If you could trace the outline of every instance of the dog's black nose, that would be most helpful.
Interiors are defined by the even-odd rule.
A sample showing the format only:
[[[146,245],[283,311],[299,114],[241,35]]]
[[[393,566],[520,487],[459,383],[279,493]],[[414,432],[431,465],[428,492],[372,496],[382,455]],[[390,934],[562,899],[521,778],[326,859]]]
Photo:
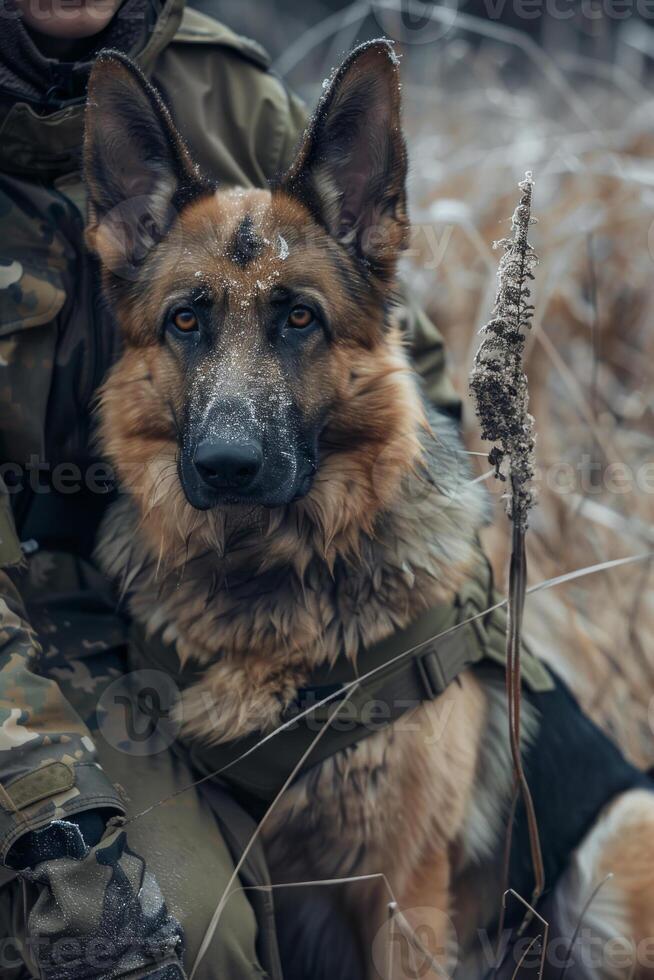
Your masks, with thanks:
[[[253,440],[236,441],[216,439],[202,441],[198,446],[193,459],[196,470],[203,481],[214,490],[246,490],[253,484],[261,470],[263,463],[263,455],[261,445]]]

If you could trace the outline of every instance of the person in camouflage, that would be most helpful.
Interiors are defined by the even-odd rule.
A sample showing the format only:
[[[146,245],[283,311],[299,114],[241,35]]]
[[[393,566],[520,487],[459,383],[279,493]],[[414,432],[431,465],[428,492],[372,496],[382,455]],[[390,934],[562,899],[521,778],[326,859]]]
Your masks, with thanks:
[[[216,784],[181,791],[194,781],[194,771],[176,743],[169,715],[173,696],[156,671],[127,675],[128,624],[90,558],[98,520],[112,495],[111,475],[94,450],[91,406],[96,389],[117,350],[118,338],[98,299],[98,269],[84,245],[85,192],[79,175],[85,90],[92,59],[103,46],[127,52],[162,91],[195,159],[224,185],[259,186],[286,168],[305,121],[305,108],[270,71],[267,55],[259,46],[177,0],[127,0],[104,5],[82,4],[80,18],[63,20],[47,3],[38,18],[24,0],[0,0],[0,629],[0,965],[0,977],[11,979],[76,980],[83,977],[178,977],[193,963],[216,905],[254,828],[251,818]],[[248,855],[197,976],[209,980],[281,976],[270,891],[242,889],[268,883],[264,855],[255,846]],[[458,404],[445,376],[442,340],[424,313],[406,308],[403,314],[429,398],[454,412]]]

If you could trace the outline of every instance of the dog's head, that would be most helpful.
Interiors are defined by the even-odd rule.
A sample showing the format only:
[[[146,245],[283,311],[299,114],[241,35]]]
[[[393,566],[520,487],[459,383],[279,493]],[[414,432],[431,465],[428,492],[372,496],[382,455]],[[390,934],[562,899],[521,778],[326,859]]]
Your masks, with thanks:
[[[401,131],[398,66],[390,45],[382,40],[357,49],[334,75],[307,130],[291,170],[269,189],[221,189],[198,173],[158,94],[126,58],[110,53],[100,56],[90,78],[85,145],[85,167],[90,213],[87,239],[102,261],[104,294],[123,333],[123,352],[103,391],[103,439],[121,479],[148,510],[183,490],[182,510],[214,510],[244,505],[255,510],[293,504],[321,524],[326,537],[333,537],[355,513],[362,524],[373,518],[398,456],[412,458],[417,404],[391,316],[397,259],[407,240],[405,147]]]

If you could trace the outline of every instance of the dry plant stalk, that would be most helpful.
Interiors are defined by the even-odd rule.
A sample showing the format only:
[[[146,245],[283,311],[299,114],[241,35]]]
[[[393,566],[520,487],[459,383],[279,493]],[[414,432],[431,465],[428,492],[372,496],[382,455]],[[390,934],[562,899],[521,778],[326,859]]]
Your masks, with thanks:
[[[512,218],[512,237],[494,244],[505,248],[498,269],[498,289],[491,320],[481,331],[483,338],[476,356],[470,381],[483,438],[494,443],[488,457],[499,479],[508,483],[507,512],[512,524],[512,547],[509,574],[506,677],[510,739],[515,779],[514,794],[507,834],[504,869],[508,872],[513,821],[519,792],[523,798],[528,820],[535,886],[531,904],[535,906],[544,886],[544,871],[535,811],[522,765],[520,749],[520,719],[521,685],[520,655],[527,572],[525,545],[528,512],[533,503],[532,479],[534,472],[534,421],[528,410],[528,381],[523,369],[525,337],[534,309],[530,302],[529,282],[534,279],[533,270],[538,258],[528,240],[529,227],[531,223],[532,176],[529,171],[520,185],[521,198]]]
[[[505,250],[498,267],[498,290],[491,320],[482,329],[483,339],[476,356],[470,384],[475,399],[483,438],[495,443],[489,454],[489,461],[495,468],[497,477],[503,481],[510,480],[511,489],[507,499],[507,511],[514,525],[526,529],[528,511],[534,502],[531,485],[534,469],[534,453],[533,418],[528,411],[528,381],[523,369],[525,330],[529,328],[533,312],[528,284],[534,277],[532,270],[538,260],[528,240],[529,225],[536,220],[531,218],[532,177],[529,171],[519,186],[523,194],[512,218],[513,237],[495,242],[494,247],[502,246]]]

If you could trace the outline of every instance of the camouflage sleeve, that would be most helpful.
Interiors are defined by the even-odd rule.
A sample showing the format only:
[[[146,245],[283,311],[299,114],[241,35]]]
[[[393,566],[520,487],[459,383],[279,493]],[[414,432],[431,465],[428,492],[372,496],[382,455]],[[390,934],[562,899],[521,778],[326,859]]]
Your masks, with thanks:
[[[124,814],[124,806],[116,790],[98,765],[94,746],[87,729],[60,692],[55,682],[38,675],[40,649],[37,639],[26,618],[22,601],[14,583],[13,569],[20,564],[21,554],[11,518],[8,495],[0,481],[0,861],[4,862],[11,847],[22,834],[46,825],[54,819],[86,810],[104,808]]]
[[[460,399],[455,391],[448,372],[445,346],[441,333],[424,311],[409,299],[409,290],[404,283],[399,311],[399,318],[408,338],[414,367],[422,379],[424,393],[431,403],[456,418],[460,418],[462,408]],[[308,114],[305,104],[288,90],[287,135],[284,141],[279,168],[282,173],[291,166],[300,140],[308,121]]]
[[[461,417],[462,407],[461,401],[454,388],[448,370],[446,349],[442,335],[434,323],[420,307],[408,298],[408,289],[405,285],[402,291],[402,301],[398,311],[400,320],[409,341],[412,359],[415,368],[422,380],[424,393],[430,403],[458,419]]]

